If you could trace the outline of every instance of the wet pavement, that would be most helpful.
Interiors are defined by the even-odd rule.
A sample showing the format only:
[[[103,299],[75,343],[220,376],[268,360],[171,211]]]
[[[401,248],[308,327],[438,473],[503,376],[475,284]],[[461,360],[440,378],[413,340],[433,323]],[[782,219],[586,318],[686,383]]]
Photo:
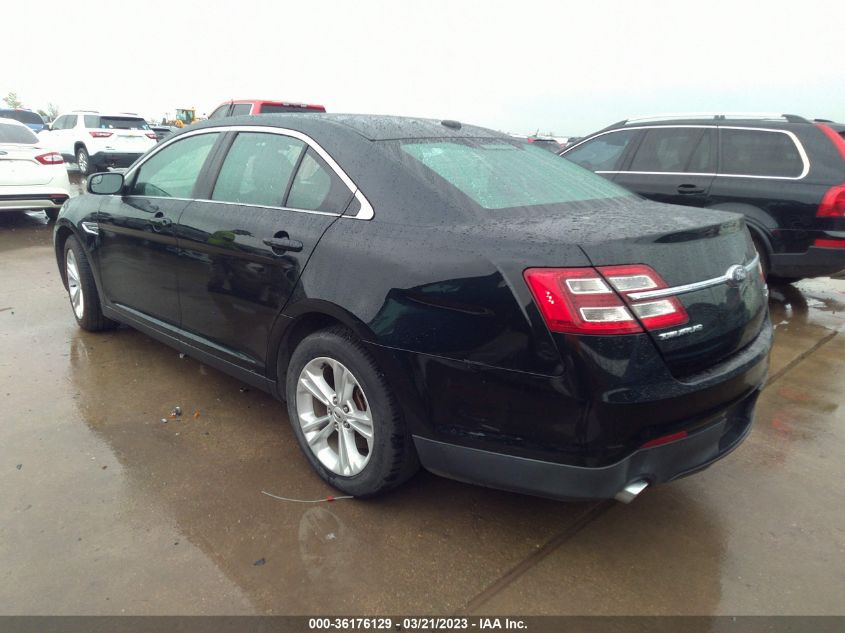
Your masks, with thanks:
[[[374,500],[308,504],[279,501],[261,493],[315,500],[335,493],[314,475],[297,447],[281,403],[130,329],[92,335],[76,328],[56,266],[45,216],[0,214],[0,614],[378,614],[428,613],[585,614],[845,614],[845,335],[845,281],[824,279],[771,288],[771,311],[776,330],[770,382],[759,401],[756,424],[748,440],[729,457],[699,475],[649,490],[628,507],[614,502],[562,503],[468,486],[422,473],[393,494]],[[184,411],[180,419],[161,422],[176,404]]]

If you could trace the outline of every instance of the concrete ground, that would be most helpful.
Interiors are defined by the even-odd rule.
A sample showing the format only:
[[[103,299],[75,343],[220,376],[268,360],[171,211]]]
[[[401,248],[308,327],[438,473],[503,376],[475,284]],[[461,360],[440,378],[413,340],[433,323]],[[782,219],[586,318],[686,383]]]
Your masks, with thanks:
[[[752,435],[735,453],[701,474],[647,491],[629,507],[612,501],[570,504],[482,489],[422,473],[401,489],[377,500],[306,504],[279,501],[261,493],[313,500],[333,493],[310,469],[296,445],[282,404],[129,328],[94,336],[76,328],[51,248],[52,227],[41,214],[0,216],[0,614],[452,614],[845,614],[845,335],[845,282],[825,279],[772,288],[771,307],[776,336],[770,381],[761,398]],[[176,404],[185,412],[180,420],[161,421]]]

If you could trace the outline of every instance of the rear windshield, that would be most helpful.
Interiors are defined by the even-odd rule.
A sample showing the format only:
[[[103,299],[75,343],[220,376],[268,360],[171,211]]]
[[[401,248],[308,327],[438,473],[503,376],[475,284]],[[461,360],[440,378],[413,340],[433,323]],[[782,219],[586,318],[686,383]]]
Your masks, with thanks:
[[[37,113],[25,110],[2,110],[0,113],[0,117],[16,120],[25,124],[32,124],[43,125],[44,122],[41,116]]]
[[[121,117],[107,116],[85,115],[85,127],[89,129],[116,129],[139,130],[149,130],[149,126],[144,119],[137,117]]]
[[[324,109],[314,108],[310,108],[306,106],[275,104],[261,104],[260,114],[266,114],[290,112],[324,112]]]
[[[0,143],[36,144],[38,139],[30,129],[22,126],[7,123],[3,123],[2,118],[0,118]]]
[[[525,143],[494,139],[426,140],[421,141],[413,140],[399,141],[403,162],[433,184],[438,184],[433,175],[457,189],[484,209],[499,209],[616,198],[633,197],[630,192],[591,172],[544,149]]]

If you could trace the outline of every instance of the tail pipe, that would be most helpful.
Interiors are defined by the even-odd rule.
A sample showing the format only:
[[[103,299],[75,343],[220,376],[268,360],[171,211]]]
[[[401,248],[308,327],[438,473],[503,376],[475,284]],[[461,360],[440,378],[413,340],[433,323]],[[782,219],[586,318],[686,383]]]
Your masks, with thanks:
[[[630,483],[616,494],[614,498],[618,501],[627,504],[633,501],[649,484],[647,480],[638,480]]]

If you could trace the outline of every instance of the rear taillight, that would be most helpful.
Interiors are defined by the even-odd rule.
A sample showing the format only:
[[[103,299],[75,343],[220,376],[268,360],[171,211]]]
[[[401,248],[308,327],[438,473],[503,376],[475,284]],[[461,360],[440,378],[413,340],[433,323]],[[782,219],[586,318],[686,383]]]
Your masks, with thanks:
[[[829,188],[825,194],[816,212],[816,217],[845,217],[845,183]]]
[[[688,316],[684,308],[675,297],[638,301],[631,300],[629,293],[666,287],[665,282],[650,267],[639,265],[592,268],[535,268],[524,271],[524,277],[550,330],[563,333],[594,334],[627,334],[662,328],[687,322]]]
[[[113,132],[99,131],[89,131],[90,135],[95,138],[105,138],[109,137],[113,135]]]
[[[156,133],[152,132],[148,132],[144,135],[149,138],[155,140],[157,137]]]
[[[49,152],[35,157],[35,160],[42,164],[47,165],[56,165],[64,163],[62,156],[56,152]]]
[[[635,293],[666,288],[667,284],[653,269],[645,265],[629,265],[598,267],[599,271],[626,300],[645,328],[649,330],[659,329],[682,324],[687,322],[689,318],[685,309],[678,299],[673,296],[641,301],[633,301],[630,294]]]

